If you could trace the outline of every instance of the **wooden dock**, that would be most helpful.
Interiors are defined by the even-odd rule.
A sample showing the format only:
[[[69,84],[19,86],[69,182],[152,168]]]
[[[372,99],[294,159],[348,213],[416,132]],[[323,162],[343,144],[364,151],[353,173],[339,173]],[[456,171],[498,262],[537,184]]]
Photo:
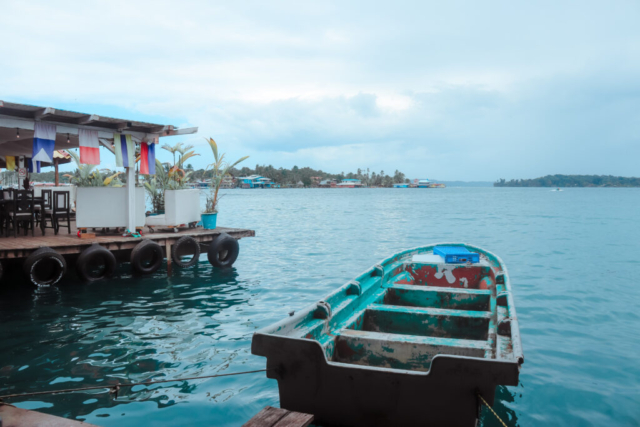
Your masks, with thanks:
[[[0,259],[16,259],[25,258],[40,247],[50,247],[62,255],[79,254],[87,247],[95,243],[99,244],[112,251],[132,250],[142,239],[150,239],[165,247],[170,246],[183,236],[190,236],[200,243],[208,243],[221,233],[226,233],[237,239],[256,236],[254,230],[219,227],[213,230],[206,230],[202,228],[183,229],[177,232],[150,232],[145,227],[142,238],[124,237],[120,234],[99,234],[91,238],[77,238],[77,230],[73,226],[69,235],[66,229],[61,229],[58,235],[54,235],[53,230],[47,229],[44,237],[39,229],[35,229],[35,236],[21,234],[16,237],[0,237]]]
[[[82,422],[54,416],[20,408],[10,405],[0,403],[0,425],[3,427],[98,427],[92,424]]]
[[[267,406],[257,414],[253,418],[243,425],[243,427],[305,427],[310,425],[314,421],[314,416],[310,414],[295,412],[284,409]]]

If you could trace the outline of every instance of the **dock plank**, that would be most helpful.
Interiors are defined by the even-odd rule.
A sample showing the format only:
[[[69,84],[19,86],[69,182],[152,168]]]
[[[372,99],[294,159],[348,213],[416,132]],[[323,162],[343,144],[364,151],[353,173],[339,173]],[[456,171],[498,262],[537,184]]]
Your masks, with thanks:
[[[246,423],[242,427],[272,427],[285,416],[290,412],[284,409],[268,406],[263,409]]]
[[[314,421],[314,416],[310,414],[295,412],[290,412],[277,422],[273,427],[305,427],[310,425]]]
[[[68,419],[24,409],[18,408],[11,405],[0,404],[0,424],[4,427],[92,427],[98,427],[96,425]]]
[[[304,427],[309,426],[314,419],[314,415],[296,412],[295,412],[284,409],[268,406],[263,409],[246,423],[242,427]]]

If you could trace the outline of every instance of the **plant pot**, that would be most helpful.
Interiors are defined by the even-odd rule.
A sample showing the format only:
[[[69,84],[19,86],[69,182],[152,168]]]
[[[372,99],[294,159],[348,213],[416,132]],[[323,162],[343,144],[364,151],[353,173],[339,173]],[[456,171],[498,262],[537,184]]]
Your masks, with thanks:
[[[205,213],[201,214],[203,228],[208,230],[212,230],[216,228],[217,217],[217,213]]]
[[[200,190],[188,189],[182,189],[180,190],[165,190],[164,195],[164,212],[166,219],[168,225],[177,225],[197,222],[201,219]]]
[[[97,228],[108,227],[127,227],[128,217],[128,212],[127,187],[78,187],[76,194],[76,226],[88,228],[93,227]],[[135,225],[142,228],[145,224],[145,193],[143,188],[135,188]]]

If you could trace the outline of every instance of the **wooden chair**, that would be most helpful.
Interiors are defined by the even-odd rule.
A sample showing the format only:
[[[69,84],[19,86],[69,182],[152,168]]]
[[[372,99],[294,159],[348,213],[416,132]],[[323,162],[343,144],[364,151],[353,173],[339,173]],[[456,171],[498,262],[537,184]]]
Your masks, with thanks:
[[[46,212],[41,212],[41,208],[45,210],[51,209],[52,195],[52,189],[43,189],[41,192],[41,196],[43,200],[42,205],[38,204],[35,207],[37,218],[36,225],[40,225],[40,223],[44,221],[45,228],[54,228],[52,227],[46,227]]]
[[[0,191],[0,236],[4,236],[5,227],[8,227],[7,219],[8,219],[9,204],[13,202],[9,197],[9,192],[4,191]],[[7,198],[5,200],[5,194],[7,194]]]
[[[13,194],[15,190],[15,189],[12,188],[2,189],[3,199],[6,200],[13,200]]]
[[[35,221],[34,198],[33,190],[18,190],[13,192],[13,202],[8,213],[9,221],[13,228],[14,237],[17,237],[18,226],[22,223],[27,223],[28,225],[24,230],[25,235],[29,234],[27,229],[31,228],[32,236],[34,235]],[[7,236],[8,234],[8,227],[7,229]]]
[[[70,208],[70,193],[67,191],[53,191],[53,195],[52,199],[53,205],[52,209],[48,210],[45,209],[45,213],[51,215],[53,228],[56,235],[57,235],[60,228],[60,220],[66,218],[66,224],[62,223],[63,226],[67,226],[69,235],[71,233],[71,229],[70,225],[71,221]]]
[[[44,209],[49,209],[51,208],[52,200],[52,190],[50,189],[43,189],[41,193],[42,193]]]

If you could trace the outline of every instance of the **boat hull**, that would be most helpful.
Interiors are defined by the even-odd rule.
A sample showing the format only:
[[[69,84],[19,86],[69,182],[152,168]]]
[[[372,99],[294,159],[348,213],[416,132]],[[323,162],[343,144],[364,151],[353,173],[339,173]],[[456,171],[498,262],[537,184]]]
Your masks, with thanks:
[[[506,270],[498,258],[485,252],[482,266],[448,266],[446,271],[428,264],[411,264],[406,261],[426,248],[421,248],[401,253],[383,261],[333,293],[323,301],[254,334],[251,353],[267,357],[267,376],[278,381],[281,408],[313,414],[320,425],[353,426],[474,426],[479,414],[479,392],[490,405],[494,402],[495,387],[499,385],[517,386],[522,355],[518,326],[512,299]],[[437,325],[450,325],[449,336],[437,335]],[[428,278],[433,279],[428,287],[417,284]],[[429,302],[437,301],[438,308],[424,308]],[[478,328],[488,331],[481,336],[474,336]],[[490,277],[505,283],[492,284]],[[460,288],[446,287],[463,282]],[[413,322],[405,321],[408,312]],[[434,315],[437,322],[429,325]]]
[[[493,406],[495,387],[499,385],[517,386],[519,369],[516,364],[497,361],[471,360],[454,356],[435,356],[430,373],[367,368],[355,365],[328,363],[321,347],[317,342],[310,340],[301,341],[284,337],[269,339],[260,334],[255,334],[253,346],[269,354],[267,361],[267,377],[278,380],[280,407],[293,411],[313,414],[321,425],[351,426],[473,426],[479,415],[479,401],[475,392],[480,392],[489,404]]]

